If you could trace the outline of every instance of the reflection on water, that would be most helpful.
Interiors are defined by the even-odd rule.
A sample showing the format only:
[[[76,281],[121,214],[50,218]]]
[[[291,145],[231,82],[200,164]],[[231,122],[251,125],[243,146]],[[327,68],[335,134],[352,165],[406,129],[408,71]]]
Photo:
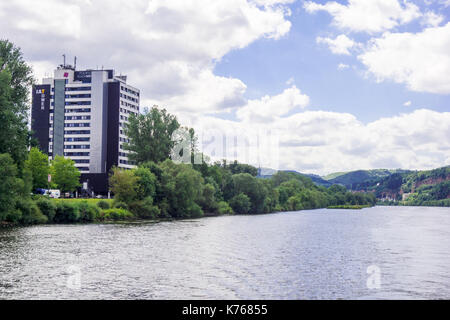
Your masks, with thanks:
[[[321,299],[422,298],[431,299],[450,298],[450,208],[377,207],[363,210],[318,210],[251,216],[232,216],[173,222],[118,225],[52,225],[0,230],[0,299],[49,299],[186,299]],[[370,275],[367,270],[380,270],[378,289],[369,289],[367,285]]]

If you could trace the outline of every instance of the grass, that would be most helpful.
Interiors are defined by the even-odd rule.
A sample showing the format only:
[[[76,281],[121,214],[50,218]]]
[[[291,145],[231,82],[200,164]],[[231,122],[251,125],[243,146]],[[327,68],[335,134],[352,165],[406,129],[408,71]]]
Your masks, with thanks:
[[[331,209],[350,209],[357,210],[365,208],[371,207],[371,205],[336,205],[334,206],[330,206],[326,208]]]
[[[96,204],[100,201],[104,201],[108,202],[112,207],[113,199],[99,199],[93,198],[95,199],[87,198],[88,199],[80,198],[60,198],[58,199],[51,199],[56,202],[65,201],[63,202],[77,203],[81,202],[86,201],[91,204]]]

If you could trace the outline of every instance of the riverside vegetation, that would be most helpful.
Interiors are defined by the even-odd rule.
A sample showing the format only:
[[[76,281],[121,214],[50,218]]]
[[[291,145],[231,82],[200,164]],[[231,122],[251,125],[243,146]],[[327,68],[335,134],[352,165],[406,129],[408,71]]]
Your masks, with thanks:
[[[131,115],[126,130],[131,142],[123,145],[130,153],[130,158],[139,165],[133,170],[112,169],[110,175],[110,189],[114,195],[114,201],[71,200],[65,199],[55,200],[31,194],[37,188],[57,188],[63,192],[72,192],[80,186],[79,180],[80,174],[72,160],[57,156],[49,163],[48,156],[39,150],[27,125],[29,106],[28,93],[34,80],[31,69],[23,59],[20,49],[8,41],[0,41],[0,148],[0,175],[2,179],[0,186],[0,225],[22,225],[42,223],[64,223],[142,219],[170,219],[195,218],[207,215],[238,214],[258,214],[279,211],[291,211],[320,208],[336,205],[374,205],[375,197],[368,193],[349,193],[344,186],[334,185],[328,188],[316,186],[310,178],[291,172],[279,172],[269,179],[257,179],[257,169],[252,166],[235,162],[229,163],[225,161],[210,164],[205,155],[197,153],[195,129],[182,127],[175,116],[155,107],[136,116]],[[170,159],[172,150],[176,142],[171,135],[178,129],[190,138],[191,163],[178,164]],[[194,164],[193,159],[202,158],[201,164]],[[46,180],[49,173],[53,175],[51,183]]]

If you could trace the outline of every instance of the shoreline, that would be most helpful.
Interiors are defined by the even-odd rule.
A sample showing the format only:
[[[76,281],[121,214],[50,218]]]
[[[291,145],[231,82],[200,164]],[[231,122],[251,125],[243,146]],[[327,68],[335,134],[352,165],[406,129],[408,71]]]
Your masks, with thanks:
[[[221,217],[226,216],[258,216],[276,214],[290,212],[300,213],[301,212],[318,210],[322,209],[331,210],[359,210],[378,207],[399,207],[401,206],[384,205],[375,205],[373,206],[356,206],[328,207],[290,211],[277,211],[265,213],[251,214],[208,214],[201,217],[177,218],[146,219],[138,219],[116,220],[110,220],[86,222],[62,223],[27,224],[13,224],[4,222],[0,222],[0,229],[6,229],[35,226],[52,225],[81,225],[102,224],[106,225],[113,224],[142,224],[144,223],[153,224],[165,222],[172,222],[192,220],[197,220],[205,218]],[[434,208],[439,208],[435,206],[408,206],[404,205],[400,207]]]
[[[6,229],[44,225],[79,225],[102,224],[134,224],[151,223],[172,222],[188,220],[198,220],[203,218],[207,218],[227,216],[257,216],[291,212],[300,212],[324,209],[331,210],[359,210],[378,207],[401,207],[424,208],[449,208],[442,206],[429,206],[407,205],[388,205],[390,204],[383,205],[377,204],[375,205],[353,205],[331,206],[319,208],[307,209],[292,211],[277,211],[264,213],[250,214],[219,214],[209,213],[199,217],[175,218],[142,219],[142,218],[118,220],[106,220],[66,223],[68,222],[60,223],[54,223],[56,222],[37,224],[20,224],[3,221],[0,222],[0,229]],[[58,199],[59,201],[65,199]]]

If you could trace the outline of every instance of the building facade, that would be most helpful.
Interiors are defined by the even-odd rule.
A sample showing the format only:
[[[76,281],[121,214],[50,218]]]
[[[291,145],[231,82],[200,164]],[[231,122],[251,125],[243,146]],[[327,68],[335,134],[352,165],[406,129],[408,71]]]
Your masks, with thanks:
[[[89,191],[97,193],[106,193],[108,189],[107,177],[112,166],[131,169],[135,166],[128,158],[127,151],[123,149],[123,143],[129,141],[124,131],[130,115],[139,113],[140,91],[127,83],[127,76],[114,75],[114,70],[77,70],[73,67],[68,65],[61,65],[54,72],[54,78],[44,78],[41,85],[33,85],[32,100],[31,129],[39,143],[40,149],[52,159],[57,155],[64,156],[73,160],[81,173],[81,183],[87,183]]]

